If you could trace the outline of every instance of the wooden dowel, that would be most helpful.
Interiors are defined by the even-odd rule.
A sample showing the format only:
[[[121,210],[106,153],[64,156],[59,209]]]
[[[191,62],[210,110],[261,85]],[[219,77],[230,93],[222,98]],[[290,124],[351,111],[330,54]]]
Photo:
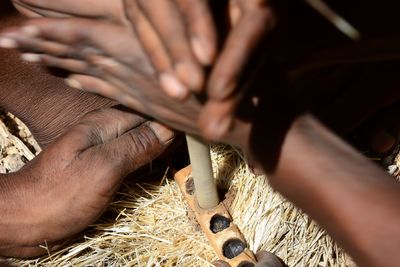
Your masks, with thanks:
[[[194,182],[196,195],[197,200],[200,207],[204,209],[208,209],[216,207],[219,203],[219,199],[218,195],[217,188],[213,174],[211,158],[209,145],[207,144],[198,137],[190,135],[186,135],[189,153],[192,169],[192,174]]]

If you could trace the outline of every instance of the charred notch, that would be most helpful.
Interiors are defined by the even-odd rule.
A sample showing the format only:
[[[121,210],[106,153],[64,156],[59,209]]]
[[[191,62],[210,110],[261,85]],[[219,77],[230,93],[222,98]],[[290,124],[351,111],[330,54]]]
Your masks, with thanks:
[[[215,234],[221,232],[226,229],[230,227],[231,220],[230,219],[218,214],[217,214],[213,216],[210,221],[210,230]]]
[[[238,256],[245,250],[246,246],[246,245],[242,240],[238,239],[229,239],[223,246],[223,254],[226,258],[231,259],[232,259]]]
[[[185,189],[186,193],[192,196],[195,194],[195,186],[194,181],[192,177],[191,177],[187,179],[185,183]]]

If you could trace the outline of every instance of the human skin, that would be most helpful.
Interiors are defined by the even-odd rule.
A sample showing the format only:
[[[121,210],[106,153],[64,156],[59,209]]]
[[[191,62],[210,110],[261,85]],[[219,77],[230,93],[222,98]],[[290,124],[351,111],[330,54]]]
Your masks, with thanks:
[[[276,172],[269,176],[272,186],[312,217],[351,255],[360,266],[397,266],[400,261],[398,250],[400,246],[400,230],[398,226],[400,219],[400,212],[398,208],[400,201],[400,184],[393,178],[341,140],[311,116],[307,115],[299,118],[293,123],[285,139]]]
[[[211,140],[216,140],[226,133],[234,122],[232,115],[242,95],[237,89],[241,72],[255,49],[262,39],[264,34],[270,31],[276,23],[276,15],[269,1],[263,0],[235,0],[227,1],[228,5],[214,4],[210,7],[205,0],[195,1],[180,0],[165,1],[156,4],[151,1],[142,1],[130,0],[124,1],[125,10],[128,20],[121,16],[122,1],[115,1],[111,4],[104,1],[94,4],[90,1],[81,1],[77,7],[72,0],[63,4],[50,1],[24,0],[13,0],[14,5],[24,14],[31,17],[47,16],[56,17],[79,16],[105,18],[111,20],[128,23],[135,29],[140,42],[156,71],[160,89],[173,98],[182,100],[188,98],[190,91],[207,94],[208,103],[202,110],[199,123],[202,134]],[[226,38],[217,32],[213,16],[216,11],[219,22],[229,21],[222,31],[226,32],[230,31]],[[210,81],[206,81],[205,68],[213,63],[215,64],[210,76]],[[175,38],[169,38],[168,34],[173,29]],[[217,51],[220,45],[224,47],[221,51]],[[239,40],[242,45],[237,47]]]
[[[29,36],[22,30],[12,29],[3,34],[4,38],[12,39],[20,50],[30,53],[28,59],[35,59],[45,65],[60,67],[79,74],[70,77],[70,84],[114,99],[141,112],[152,116],[165,123],[182,131],[197,134],[201,133],[196,121],[202,107],[200,102],[193,96],[181,104],[167,97],[159,87],[148,61],[138,45],[135,37],[126,26],[106,22],[83,19],[54,20],[46,18],[28,22],[29,27],[35,27],[40,36]],[[250,141],[245,137],[247,132],[252,131],[251,121],[259,121],[258,125],[262,125],[266,118],[260,114],[271,115],[271,122],[282,124],[283,132],[292,118],[289,110],[296,108],[298,113],[307,110],[315,111],[329,126],[341,133],[347,133],[374,113],[383,108],[394,105],[399,98],[399,82],[395,73],[399,68],[397,62],[386,62],[353,64],[343,67],[328,67],[308,76],[304,75],[298,87],[290,88],[277,68],[270,64],[260,69],[276,79],[265,80],[261,74],[252,79],[252,89],[246,103],[242,102],[247,115],[243,117],[239,114],[230,133],[219,141],[232,144],[247,149],[246,144]],[[263,139],[274,139],[273,132],[279,132],[278,126],[261,132],[265,135]],[[393,134],[385,134],[390,140],[383,150],[388,150],[396,141],[398,130]],[[262,105],[255,107],[249,100],[253,97],[257,97]],[[275,102],[280,98],[287,98],[283,103]],[[71,53],[75,58],[71,60],[65,60]],[[358,101],[359,95],[363,95],[363,101]],[[384,116],[395,118],[392,113]],[[357,100],[357,109],[352,108]],[[45,43],[40,38],[47,39]],[[341,83],[347,80],[348,84]],[[241,135],[245,138],[236,138]],[[380,92],[375,90],[380,87]],[[141,68],[136,67],[140,64]]]
[[[309,116],[295,117],[293,124],[289,119],[282,124],[285,131],[282,142],[283,146],[279,149],[275,168],[271,169],[265,152],[270,148],[264,146],[266,142],[261,142],[259,138],[253,143],[260,148],[254,151],[254,156],[268,173],[273,186],[315,219],[361,264],[368,266],[381,266],[387,264],[386,258],[389,252],[389,257],[395,262],[398,253],[392,247],[396,248],[398,244],[398,230],[393,228],[399,220],[397,208],[399,201],[398,197],[399,187],[393,180],[377,167],[356,152],[326,129],[316,120]],[[387,87],[388,92],[396,91],[396,87]],[[369,209],[371,211],[367,215],[358,213]],[[376,244],[382,244],[382,250],[376,248]],[[389,225],[385,227],[387,221],[394,222]],[[338,205],[339,200],[344,201],[342,205]],[[271,106],[265,104],[266,110]],[[78,20],[81,26],[83,20]],[[364,220],[366,215],[369,220]],[[40,25],[36,21],[34,25]],[[264,114],[269,114],[265,110]]]
[[[397,233],[391,226],[374,228],[380,221],[375,221],[381,215],[398,223],[398,213],[392,210],[398,203],[398,198],[393,196],[398,192],[398,185],[389,190],[394,183],[389,181],[387,176],[372,164],[346,145],[322,126],[314,118],[307,116],[298,116],[294,118],[288,118],[283,124],[283,128],[287,127],[282,140],[283,145],[279,151],[275,168],[271,169],[265,157],[268,149],[262,139],[253,140],[260,147],[254,153],[259,162],[270,175],[273,185],[280,191],[299,206],[309,213],[328,230],[331,235],[338,240],[357,261],[368,266],[381,266],[386,264],[381,255],[385,255],[382,251],[372,252],[382,236]],[[354,219],[363,218],[360,214],[349,212],[352,207],[366,209],[362,203],[371,204],[373,209],[370,217],[378,216],[368,221],[356,221],[357,229],[352,228]],[[53,23],[45,23],[40,25],[36,22],[32,24],[39,27],[41,34],[54,38],[58,34],[54,31],[45,31],[52,28]],[[345,203],[348,209],[340,209],[334,205],[337,198],[352,200]],[[386,238],[383,247],[389,247],[398,244],[396,238]],[[364,202],[364,199],[374,194],[376,184],[378,197],[373,206],[371,201]],[[396,83],[392,84],[382,87],[387,92],[397,92]],[[270,115],[276,117],[273,122],[279,123],[278,109]],[[366,240],[362,230],[373,235]],[[390,257],[396,261],[396,254],[390,249]],[[321,165],[315,168],[315,159],[320,159]],[[329,191],[332,187],[336,195],[332,196]],[[348,189],[343,187],[349,184],[355,185]],[[68,28],[67,24],[61,23],[63,29]],[[76,24],[82,25],[83,20],[78,20]],[[264,110],[268,110],[268,105],[263,105]],[[341,222],[352,222],[343,226]],[[88,42],[96,43],[90,37]],[[355,91],[367,88],[361,86]],[[379,105],[388,104],[375,101]],[[341,173],[336,173],[331,170],[339,170]],[[285,109],[284,102],[279,102]],[[383,194],[388,189],[388,196]],[[328,210],[322,207],[327,204]],[[380,231],[369,231],[373,228]],[[331,223],[333,217],[336,223]],[[92,30],[96,32],[94,24]],[[392,201],[392,205],[385,205]],[[365,169],[369,171],[360,173]],[[363,185],[366,178],[367,184]],[[348,98],[351,104],[352,98]],[[382,205],[374,205],[378,202]],[[116,85],[107,84],[112,87]],[[383,183],[379,181],[382,177]],[[354,206],[349,204],[355,202]],[[381,96],[381,93],[374,96]],[[350,165],[354,162],[355,166]],[[112,50],[106,50],[108,53]],[[264,115],[269,113],[263,112]]]
[[[148,121],[128,109],[110,108],[116,104],[109,100],[67,87],[60,78],[49,75],[37,66],[20,61],[18,54],[8,50],[0,49],[0,64],[3,66],[0,71],[0,105],[21,118],[29,127],[43,149],[40,155],[20,170],[14,173],[0,175],[0,254],[4,256],[27,257],[37,256],[48,252],[38,246],[47,245],[51,251],[66,238],[78,233],[96,220],[102,213],[125,177],[154,159],[163,152],[173,138],[174,133],[160,124]],[[0,16],[0,28],[16,22],[22,18],[12,13]],[[6,7],[1,3],[1,12]]]
[[[200,134],[206,131],[192,122],[199,119],[197,113],[204,114],[204,106],[191,97],[179,109],[175,109],[175,113],[182,113],[179,117],[171,118],[171,113],[168,109],[178,107],[177,102],[169,100],[157,92],[161,90],[154,72],[149,61],[142,51],[135,35],[128,33],[130,26],[113,24],[106,22],[101,25],[84,20],[69,23],[60,21],[59,27],[65,28],[62,34],[57,34],[55,27],[51,27],[51,22],[43,29],[43,39],[49,37],[49,45],[54,45],[50,51],[47,47],[41,47],[38,38],[22,38],[13,34],[4,36],[15,38],[21,51],[29,52],[27,59],[41,61],[46,64],[65,68],[75,72],[92,76],[104,76],[98,69],[106,68],[108,73],[116,73],[120,75],[125,72],[127,77],[132,70],[121,70],[127,67],[133,69],[135,73],[145,73],[146,78],[131,77],[132,82],[128,85],[107,86],[97,80],[79,75],[73,77],[76,81],[70,84],[78,86],[80,82],[87,86],[87,91],[96,83],[99,90],[94,92],[99,93],[135,108],[183,131]],[[267,46],[264,50],[277,49],[278,58],[283,58],[284,52],[290,52],[291,59],[286,59],[286,63],[280,59],[277,66],[287,65],[288,71],[299,77],[298,73],[311,68],[320,65],[315,74],[308,75],[296,82],[301,87],[289,89],[295,92],[291,97],[291,103],[306,102],[309,107],[301,107],[301,109],[314,112],[326,123],[336,131],[342,134],[348,133],[357,125],[366,120],[375,112],[395,102],[398,97],[397,90],[391,89],[398,84],[390,75],[399,67],[385,63],[380,67],[367,66],[369,74],[365,73],[361,78],[360,73],[365,67],[361,59],[351,51],[362,50],[356,46],[351,50],[354,45],[347,40],[331,27],[324,25],[315,29],[309,25],[315,25],[319,18],[317,15],[302,8],[301,12],[306,13],[307,17],[301,19],[308,31],[303,31],[311,41],[309,42],[294,38],[299,52],[295,54],[289,49],[279,49],[280,46],[286,47],[286,40],[283,46],[278,41],[286,39],[285,34],[272,43],[278,42],[271,47]],[[91,11],[89,2],[85,1],[81,3],[80,8],[75,7],[72,1],[46,3],[48,1],[24,0],[25,4],[41,8],[49,4],[49,9],[63,16],[71,16],[73,12],[79,16],[87,16]],[[365,138],[378,153],[387,152],[394,145],[398,136],[398,131],[384,129],[393,127],[381,124],[381,127],[373,127],[373,135]],[[259,67],[258,74],[261,78],[261,81],[251,83],[244,87],[252,87],[253,95],[247,95],[246,110],[250,105],[248,100],[258,94],[263,94],[268,85],[262,80],[267,70]],[[112,12],[111,19],[107,17],[106,10],[119,10],[120,4],[118,0],[115,5],[119,8],[112,8],[110,3],[100,1],[95,8],[100,13],[99,17],[114,21],[124,21],[115,17],[121,16],[121,12]],[[365,94],[365,87],[372,87],[367,90],[373,90],[372,83],[379,88],[378,79],[370,83],[371,77],[377,76],[376,71],[380,72],[385,84],[381,86],[386,90],[378,96],[370,93]],[[322,59],[316,60],[311,58],[310,62],[302,63],[301,58],[306,58],[313,55],[310,51],[310,46],[317,51],[329,43],[338,45],[337,49],[318,52]],[[231,127],[232,133],[217,140],[221,142],[230,142],[240,131],[234,131],[247,126],[246,120],[235,118],[236,127]],[[369,24],[361,20],[361,28],[367,39],[389,35],[391,30],[380,31],[380,35],[369,29]],[[135,86],[141,83],[147,83],[141,88],[149,88],[147,96],[145,94],[129,96]],[[349,86],[339,81],[351,80],[349,85],[358,88],[349,90],[351,96],[338,95],[338,92],[348,90],[339,88]],[[158,105],[156,109],[140,106],[146,98],[151,99]],[[286,19],[287,25],[283,29],[294,35],[301,29],[291,26],[290,20]],[[325,43],[312,39],[311,34],[321,34],[330,41]],[[67,57],[72,55],[78,61],[65,62],[53,56]],[[351,112],[354,101],[358,101],[357,94],[367,100],[358,103],[359,107]],[[343,67],[334,65],[343,60],[353,63],[354,67],[348,63]],[[333,62],[323,54],[336,55],[337,60]],[[77,28],[79,23],[85,23],[86,27],[82,27],[72,32],[72,28]],[[339,100],[334,105],[330,104],[331,96]],[[94,33],[107,29],[108,34],[99,35]],[[187,116],[190,114],[190,121],[184,121],[182,115]],[[366,42],[363,47],[370,45],[373,52],[374,43],[369,44]],[[96,29],[89,33],[85,32],[85,28]],[[89,56],[90,48],[97,57]],[[385,114],[382,116],[395,118],[393,114]],[[87,51],[81,51],[83,41]],[[80,48],[74,47],[74,43],[79,42]],[[340,98],[346,99],[343,104],[339,103]],[[64,44],[56,49],[57,42]],[[123,66],[117,66],[118,62],[124,63]],[[377,15],[381,17],[383,13],[378,11]],[[38,21],[38,26],[42,27],[42,23]],[[110,39],[119,41],[110,43]],[[142,66],[140,70],[136,66],[140,64]],[[87,61],[92,65],[87,67]],[[337,120],[342,115],[342,121]],[[271,71],[270,76],[276,75]],[[281,110],[274,110],[274,114]],[[38,53],[45,53],[48,55],[42,55]],[[296,21],[293,25],[300,24]],[[339,106],[345,104],[345,108]],[[259,92],[255,91],[258,86]],[[133,99],[139,100],[134,103]],[[320,102],[319,106],[314,103]],[[37,22],[32,22],[32,26]],[[319,89],[324,86],[324,90]]]
[[[0,58],[2,66],[0,70],[0,103],[3,108],[21,118],[28,127],[42,147],[46,146],[62,134],[68,126],[72,125],[88,112],[96,109],[113,106],[116,103],[108,99],[81,91],[72,89],[65,85],[62,78],[57,78],[47,72],[39,66],[24,62],[19,58],[20,56],[16,51],[4,49],[0,49]],[[8,27],[20,24],[25,18],[14,11],[8,2],[1,2],[0,30]],[[58,106],[53,103],[60,103]]]
[[[156,1],[124,0],[125,7],[127,16],[138,36],[141,43],[159,74],[160,85],[168,95],[177,99],[183,100],[192,92],[202,95],[206,95],[206,103],[199,118],[199,123],[202,135],[211,140],[216,140],[228,132],[234,122],[233,115],[242,96],[243,87],[239,85],[241,76],[253,55],[254,51],[264,38],[276,25],[278,16],[272,1],[264,0],[236,0],[214,3],[202,0],[198,1],[188,1],[176,0],[163,2],[163,8],[157,8]],[[206,76],[206,67],[211,67],[211,73]],[[174,38],[170,38],[171,32],[175,33]],[[162,51],[157,53],[153,50]]]

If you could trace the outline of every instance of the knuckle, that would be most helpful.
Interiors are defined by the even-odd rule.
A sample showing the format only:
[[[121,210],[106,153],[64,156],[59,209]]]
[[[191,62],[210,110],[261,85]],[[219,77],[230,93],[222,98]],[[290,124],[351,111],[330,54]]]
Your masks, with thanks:
[[[74,130],[78,132],[82,137],[87,139],[89,144],[97,144],[102,143],[103,140],[102,135],[102,130],[101,126],[94,121],[86,120],[84,120],[80,122],[75,126],[74,125]]]
[[[133,131],[129,132],[129,140],[127,144],[129,148],[127,151],[128,153],[127,158],[131,164],[132,164],[136,167],[139,167],[151,161],[158,155],[161,150],[161,146],[158,139],[150,128],[146,125],[142,125]]]

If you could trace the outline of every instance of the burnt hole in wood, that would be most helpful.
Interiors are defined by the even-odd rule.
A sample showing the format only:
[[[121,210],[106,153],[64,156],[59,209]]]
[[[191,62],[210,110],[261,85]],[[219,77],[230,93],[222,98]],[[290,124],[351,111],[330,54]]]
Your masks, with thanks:
[[[230,219],[218,214],[212,217],[210,221],[210,230],[215,234],[220,232],[230,227],[231,220]]]
[[[186,180],[185,187],[186,193],[192,196],[195,194],[195,186],[193,178],[192,179],[191,177]]]
[[[248,262],[242,262],[236,267],[253,267],[256,265],[254,263]]]
[[[223,254],[226,258],[231,259],[232,259],[239,255],[245,250],[246,246],[244,242],[242,240],[238,239],[229,239],[223,246]]]

